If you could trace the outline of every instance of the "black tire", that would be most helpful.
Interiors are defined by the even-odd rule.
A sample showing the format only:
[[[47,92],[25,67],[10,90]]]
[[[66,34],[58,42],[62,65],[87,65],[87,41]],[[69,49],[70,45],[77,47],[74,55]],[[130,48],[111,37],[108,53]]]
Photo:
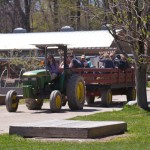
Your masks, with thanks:
[[[67,90],[66,90],[68,102],[69,108],[72,110],[82,110],[84,105],[86,92],[85,85],[85,83],[83,77],[82,77],[78,75],[74,75],[70,76],[70,77],[67,82]]]
[[[16,112],[18,108],[19,99],[17,95],[17,92],[13,90],[11,90],[7,92],[5,100],[6,107],[8,112]]]
[[[59,112],[61,110],[62,102],[62,97],[61,93],[57,90],[54,90],[50,95],[50,108],[52,112]]]
[[[131,101],[136,100],[136,89],[133,87],[129,87],[131,88],[127,88],[126,95],[127,101]]]
[[[93,104],[95,99],[95,96],[86,96],[86,101],[88,105]]]
[[[103,106],[108,107],[109,107],[112,102],[112,93],[110,89],[107,89],[102,91],[101,100]]]
[[[62,95],[62,106],[65,106],[67,102],[68,101],[66,96],[64,95]]]
[[[37,100],[30,98],[26,99],[25,98],[26,107],[30,110],[41,110],[43,104],[43,100],[41,99],[37,99]]]

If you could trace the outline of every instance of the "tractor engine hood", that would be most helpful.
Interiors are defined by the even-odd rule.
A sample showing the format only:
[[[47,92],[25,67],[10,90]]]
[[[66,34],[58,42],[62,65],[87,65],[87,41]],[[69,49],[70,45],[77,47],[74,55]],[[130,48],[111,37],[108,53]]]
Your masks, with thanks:
[[[45,76],[49,75],[49,72],[45,70],[47,69],[39,69],[41,70],[36,70],[30,71],[23,73],[23,77],[31,77],[35,76],[40,77],[41,76]]]

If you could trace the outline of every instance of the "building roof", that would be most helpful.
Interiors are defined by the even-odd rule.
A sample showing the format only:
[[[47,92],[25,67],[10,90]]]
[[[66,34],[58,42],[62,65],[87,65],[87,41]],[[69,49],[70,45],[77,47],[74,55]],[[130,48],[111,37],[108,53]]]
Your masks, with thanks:
[[[0,34],[0,50],[6,50],[19,49],[24,50],[33,49],[37,49],[33,44],[58,44],[67,44],[69,49],[74,50],[82,50],[80,51],[91,50],[110,49],[113,41],[114,39],[111,35],[107,30],[100,30],[96,31],[82,31],[62,32],[51,32],[31,33],[20,33]]]

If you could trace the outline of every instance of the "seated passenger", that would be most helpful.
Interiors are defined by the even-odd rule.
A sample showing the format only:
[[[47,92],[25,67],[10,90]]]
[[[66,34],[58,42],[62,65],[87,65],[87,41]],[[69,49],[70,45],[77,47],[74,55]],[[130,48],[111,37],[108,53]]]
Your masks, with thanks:
[[[118,69],[124,70],[128,68],[130,68],[130,66],[126,58],[123,54],[118,55],[120,54],[118,54],[115,59],[114,61],[115,67],[116,68],[120,68]]]
[[[89,68],[88,61],[86,59],[85,55],[82,55],[80,60],[82,65],[82,67],[87,68]]]
[[[68,56],[66,59],[66,64],[65,62],[66,68],[70,68],[69,67],[70,62]],[[64,60],[60,63],[59,68],[64,68]]]
[[[108,53],[104,54],[104,58],[100,60],[103,64],[102,63],[102,68],[114,68],[114,64],[112,60],[110,58],[108,54],[106,54]]]
[[[91,61],[89,57],[87,59],[86,57],[87,63],[89,68],[94,68],[94,66]]]
[[[81,60],[79,60],[72,55],[71,55],[68,57],[70,62],[69,67],[70,68],[82,68],[82,63],[79,61]]]
[[[115,68],[119,68],[119,63],[120,65],[121,58],[120,54],[117,54],[114,60],[114,64]]]
[[[47,57],[47,66],[46,66],[48,70],[49,70],[51,74],[51,78],[52,80],[56,78],[58,74],[58,65],[56,61],[53,56],[54,55],[48,54]]]
[[[124,70],[128,68],[130,68],[130,66],[128,62],[126,57],[124,57],[126,56],[122,54],[120,55],[121,57],[121,61],[122,61],[124,65],[123,68]]]

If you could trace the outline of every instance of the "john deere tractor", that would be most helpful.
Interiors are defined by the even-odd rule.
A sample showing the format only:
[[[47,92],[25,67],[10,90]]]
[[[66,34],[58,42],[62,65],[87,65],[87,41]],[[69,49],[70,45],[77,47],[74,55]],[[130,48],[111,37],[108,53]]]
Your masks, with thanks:
[[[59,74],[57,78],[53,80],[51,80],[51,73],[46,69],[35,70],[26,72],[23,75],[22,82],[23,80],[23,99],[25,99],[25,101],[26,105],[29,110],[40,110],[42,107],[44,98],[45,99],[49,99],[50,107],[51,111],[54,112],[58,112],[60,111],[62,106],[64,106],[68,101],[69,108],[72,110],[79,110],[83,109],[83,107],[85,100],[85,83],[83,78],[79,75],[74,73],[71,69],[72,68],[66,68],[66,66],[64,66],[64,68]],[[16,91],[12,90],[11,90],[7,92],[5,101],[7,110],[10,112],[16,112],[18,107],[19,100],[19,96],[18,96]],[[67,45],[59,44],[44,44],[40,45],[40,44],[35,46],[45,49],[45,61],[47,61],[47,51],[49,47],[58,47],[58,49],[61,49],[64,53],[64,65],[66,60],[67,54]]]

